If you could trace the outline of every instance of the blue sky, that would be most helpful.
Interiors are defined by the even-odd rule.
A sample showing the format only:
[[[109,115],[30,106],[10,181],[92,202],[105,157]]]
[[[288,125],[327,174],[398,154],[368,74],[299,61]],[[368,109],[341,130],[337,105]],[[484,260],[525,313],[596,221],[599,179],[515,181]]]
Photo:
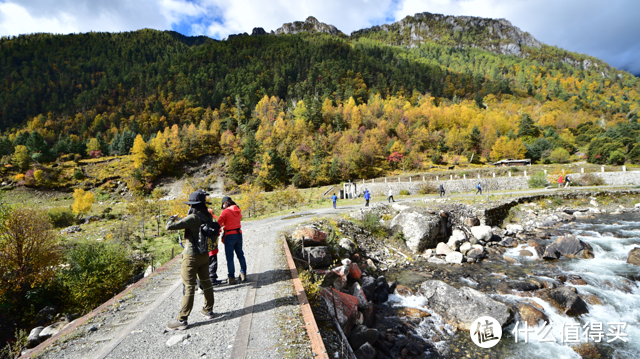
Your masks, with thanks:
[[[450,15],[466,15],[507,19],[542,42],[601,58],[616,67],[640,75],[640,22],[640,1],[634,0],[387,0],[295,0],[99,0],[0,0],[0,36],[39,32],[66,33],[96,31],[131,31],[143,28],[177,31],[186,35],[204,35],[221,40],[232,34],[251,31],[254,27],[262,27],[267,31],[275,30],[284,23],[302,20],[313,15],[320,21],[334,25],[346,34],[358,29],[400,20],[406,16],[425,11]]]

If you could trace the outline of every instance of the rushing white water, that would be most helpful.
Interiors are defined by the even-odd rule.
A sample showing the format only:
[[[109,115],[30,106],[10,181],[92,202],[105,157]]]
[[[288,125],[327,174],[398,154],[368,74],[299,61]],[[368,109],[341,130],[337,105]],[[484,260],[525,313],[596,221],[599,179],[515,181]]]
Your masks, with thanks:
[[[510,341],[507,352],[511,358],[547,358],[560,359],[581,357],[570,347],[579,343],[566,343],[572,339],[571,333],[580,333],[580,343],[595,343],[603,357],[620,359],[625,358],[640,358],[640,291],[638,279],[640,275],[640,267],[626,263],[630,249],[640,246],[640,218],[626,215],[622,218],[613,216],[603,217],[589,223],[577,223],[561,229],[568,230],[593,247],[595,259],[579,259],[563,258],[557,261],[557,273],[567,275],[578,275],[586,281],[588,285],[571,285],[568,281],[565,285],[575,287],[580,295],[594,294],[602,301],[601,305],[588,305],[589,313],[576,318],[560,314],[553,306],[539,298],[524,298],[514,295],[501,295],[494,298],[508,302],[531,300],[542,306],[551,323],[550,337],[545,330],[537,333],[543,328],[542,324],[535,325],[535,332],[529,332],[526,344],[524,331],[517,334],[518,343],[512,333],[516,326],[515,322],[503,329],[503,341]],[[520,251],[527,248],[521,245],[510,249],[504,254],[516,259],[518,265],[534,268],[539,261],[535,256],[520,256]],[[424,305],[418,297],[403,298],[398,296],[393,296],[392,305],[416,307]],[[620,331],[625,342],[620,339],[613,340],[616,326],[610,323],[626,323],[626,327]],[[599,322],[602,326],[602,339],[598,344],[596,340]],[[473,288],[472,281],[461,279],[462,284]],[[541,342],[542,338],[549,339],[553,336],[554,342]],[[442,321],[435,314],[429,321]],[[518,323],[518,329],[524,329],[524,323]],[[424,337],[429,338],[430,333],[425,329]],[[554,280],[548,277],[536,277],[545,280]],[[434,328],[426,324],[423,328]]]

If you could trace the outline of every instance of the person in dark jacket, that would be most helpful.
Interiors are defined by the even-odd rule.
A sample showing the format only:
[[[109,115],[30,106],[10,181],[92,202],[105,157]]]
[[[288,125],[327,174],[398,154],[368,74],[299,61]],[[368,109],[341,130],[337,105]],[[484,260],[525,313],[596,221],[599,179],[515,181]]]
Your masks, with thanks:
[[[221,240],[225,246],[225,254],[227,262],[228,274],[228,285],[236,284],[234,260],[234,251],[240,263],[240,273],[239,280],[242,282],[246,281],[247,266],[242,247],[243,241],[241,226],[242,213],[240,209],[230,197],[224,197],[222,200],[222,212],[218,220],[219,225],[224,228],[224,234]]]
[[[443,183],[442,185],[441,183],[439,187],[440,197],[443,197],[445,195],[445,191]]]
[[[193,308],[194,296],[198,278],[203,287],[205,303],[201,312],[204,317],[208,319],[213,319],[215,315],[212,310],[214,303],[214,298],[213,289],[209,275],[209,253],[198,254],[193,245],[192,241],[197,239],[202,221],[199,217],[200,216],[211,220],[211,216],[206,205],[206,193],[200,191],[196,191],[189,196],[189,201],[184,203],[191,206],[190,212],[194,212],[181,220],[177,215],[170,216],[166,226],[166,230],[184,230],[184,238],[188,240],[184,244],[183,258],[181,268],[182,281],[185,289],[180,312],[175,322],[169,323],[166,330],[184,330],[188,328],[188,318]]]
[[[370,193],[368,189],[367,188],[364,194],[364,198],[366,201],[366,202],[365,206],[367,207],[369,206],[369,202],[371,197]]]

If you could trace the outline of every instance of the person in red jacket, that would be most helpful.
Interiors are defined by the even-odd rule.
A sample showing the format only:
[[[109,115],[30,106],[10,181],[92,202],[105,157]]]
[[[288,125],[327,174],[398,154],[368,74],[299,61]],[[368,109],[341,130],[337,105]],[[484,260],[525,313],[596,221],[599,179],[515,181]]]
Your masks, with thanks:
[[[234,251],[240,263],[240,273],[239,280],[242,282],[246,281],[247,266],[242,248],[243,236],[242,238],[241,224],[242,214],[240,209],[230,197],[224,197],[222,200],[222,212],[218,220],[218,224],[223,228],[224,232],[221,243],[225,244],[225,254],[227,262],[228,274],[228,285],[236,284],[234,260]]]

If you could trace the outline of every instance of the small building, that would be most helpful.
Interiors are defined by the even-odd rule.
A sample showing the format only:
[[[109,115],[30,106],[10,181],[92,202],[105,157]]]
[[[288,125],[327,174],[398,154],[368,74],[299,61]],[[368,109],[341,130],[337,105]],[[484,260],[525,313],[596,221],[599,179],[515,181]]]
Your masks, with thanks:
[[[513,160],[515,159],[505,159],[494,163],[492,164],[496,167],[518,166],[531,165],[531,160],[529,159]]]

